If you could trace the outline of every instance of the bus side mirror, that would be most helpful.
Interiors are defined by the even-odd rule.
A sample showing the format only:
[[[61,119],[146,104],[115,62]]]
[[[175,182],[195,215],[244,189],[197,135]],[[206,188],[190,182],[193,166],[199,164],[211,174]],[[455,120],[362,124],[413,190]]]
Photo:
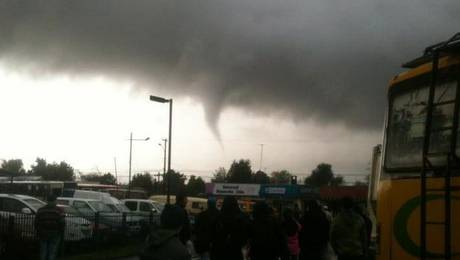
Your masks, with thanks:
[[[28,214],[28,215],[32,214],[32,211],[28,208],[22,208],[21,212],[24,214]]]

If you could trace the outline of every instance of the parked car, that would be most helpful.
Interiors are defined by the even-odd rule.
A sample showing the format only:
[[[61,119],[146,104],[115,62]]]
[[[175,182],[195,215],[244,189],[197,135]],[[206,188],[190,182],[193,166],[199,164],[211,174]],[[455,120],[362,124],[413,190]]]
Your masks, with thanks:
[[[86,219],[77,211],[73,208],[69,206],[63,205],[56,205],[61,208],[62,208],[65,214],[65,220],[66,224],[65,233],[65,238],[67,235],[69,241],[79,241],[84,239],[88,239],[92,237],[94,227],[92,223]]]
[[[33,197],[24,195],[6,194],[0,194],[0,233],[6,232],[8,227],[8,220],[12,215],[14,218],[14,235],[23,239],[35,239],[36,235],[34,221],[35,223],[35,214],[37,213],[38,209],[46,205],[46,203]],[[65,228],[64,241],[77,241],[91,238],[92,234],[92,227],[90,222],[82,217],[75,216],[70,218],[66,216],[65,223]]]
[[[157,224],[159,224],[159,219],[161,212],[164,206],[160,204],[151,200],[143,199],[125,199],[120,201],[125,204],[123,205],[128,208],[131,212],[137,215],[142,217],[144,221],[150,221],[151,216],[152,217],[152,221]]]
[[[120,201],[132,212],[138,213],[144,215],[150,215],[150,213],[156,214],[160,214],[162,210],[162,206],[158,203],[151,200],[143,199],[124,199]]]
[[[187,202],[186,209],[190,216],[195,216],[207,209],[207,199],[195,197],[187,197]],[[150,197],[150,200],[161,203],[166,203],[166,195],[154,195]],[[173,204],[175,203],[175,196],[171,194],[170,199],[170,203]]]
[[[114,209],[101,202],[100,200],[79,198],[67,197],[59,197],[57,200],[58,204],[65,205],[72,207],[78,211],[82,216],[90,221],[94,222],[96,217],[96,213],[100,214],[99,215],[99,224],[110,227],[111,232],[124,232],[123,227],[123,214],[119,212],[114,211]],[[141,229],[141,224],[139,219],[135,219],[127,215],[126,218],[126,225],[130,233],[137,232]]]

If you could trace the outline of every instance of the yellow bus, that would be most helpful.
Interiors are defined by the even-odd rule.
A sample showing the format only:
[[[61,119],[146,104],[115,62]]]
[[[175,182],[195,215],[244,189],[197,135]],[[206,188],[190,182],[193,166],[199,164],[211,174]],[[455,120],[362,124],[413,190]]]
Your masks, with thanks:
[[[460,137],[458,133],[460,98],[460,33],[444,42],[426,48],[424,55],[403,65],[406,70],[395,77],[390,82],[388,92],[388,101],[389,105],[385,122],[383,145],[375,148],[369,190],[370,206],[374,209],[376,220],[377,259],[384,260],[439,259],[460,259],[460,159]]]
[[[189,214],[193,215],[197,215],[203,211],[207,209],[207,199],[203,198],[193,197],[187,197],[187,202],[186,209]],[[166,195],[151,195],[149,199],[156,202],[163,204],[166,204],[167,199]],[[173,204],[175,203],[175,195],[171,195],[170,198],[170,203]]]

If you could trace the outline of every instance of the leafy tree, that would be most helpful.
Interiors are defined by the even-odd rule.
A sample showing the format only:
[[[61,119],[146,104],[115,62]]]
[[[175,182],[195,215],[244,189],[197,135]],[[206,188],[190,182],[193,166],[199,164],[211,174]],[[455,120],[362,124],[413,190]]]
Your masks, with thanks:
[[[110,173],[101,174],[95,173],[88,173],[90,174],[83,175],[82,174],[81,179],[87,182],[96,182],[100,184],[115,185],[116,183],[116,178]]]
[[[305,179],[305,184],[310,185],[316,187],[320,187],[330,185],[332,178],[333,180],[334,174],[332,170],[332,166],[329,164],[324,163],[320,163],[312,172],[310,176]]]
[[[251,183],[252,181],[252,175],[251,164],[250,160],[247,160],[241,159],[238,161],[233,161],[233,162],[229,169],[227,177],[227,181],[231,183]]]
[[[254,181],[252,182],[259,184],[265,184],[270,183],[270,178],[265,172],[261,171],[257,171],[253,176]]]
[[[344,180],[343,176],[337,175],[332,178],[330,182],[330,186],[339,186],[343,185],[344,181]]]
[[[197,196],[201,194],[205,193],[205,183],[201,177],[196,178],[198,177],[191,175],[188,182],[186,186],[186,193],[190,196]]]
[[[271,181],[272,183],[281,184],[290,184],[291,182],[292,174],[291,174],[286,170],[282,170],[280,171],[275,171],[271,173]]]
[[[53,162],[52,164],[48,164],[45,159],[37,158],[36,160],[36,164],[31,166],[31,171],[29,172],[33,175],[41,176],[43,180],[66,181],[74,181],[75,177],[74,169],[70,165],[63,161],[59,163]]]
[[[168,174],[171,182],[170,189],[170,194],[175,194],[179,192],[179,191],[183,191],[185,188],[185,183],[186,177],[185,175],[175,171],[172,168],[171,171],[167,173],[166,180],[166,185],[168,182]]]
[[[214,172],[213,177],[211,180],[211,182],[216,183],[224,183],[226,180],[227,171],[226,170],[224,167],[220,167]]]
[[[31,169],[29,173],[33,175],[42,176],[47,174],[47,164],[46,160],[41,158],[37,158],[34,165],[31,166]]]
[[[25,169],[23,167],[23,163],[21,159],[12,159],[8,160],[3,160],[3,162],[1,164],[0,168],[16,175],[22,175],[26,173]]]
[[[144,189],[149,195],[154,192],[153,191],[154,185],[152,177],[150,173],[149,172],[145,172],[143,173],[139,173],[134,175],[131,180],[131,188],[137,187],[140,188]]]

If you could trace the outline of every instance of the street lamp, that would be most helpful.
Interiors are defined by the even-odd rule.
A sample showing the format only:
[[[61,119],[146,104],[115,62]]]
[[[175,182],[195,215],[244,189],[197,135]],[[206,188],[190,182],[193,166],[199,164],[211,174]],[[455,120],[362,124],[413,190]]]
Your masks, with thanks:
[[[170,204],[170,181],[171,161],[171,151],[172,135],[171,137],[172,131],[172,118],[173,100],[171,99],[166,99],[161,97],[150,95],[150,100],[155,102],[164,103],[169,103],[169,134],[168,141],[169,139],[168,148],[168,154],[167,181],[167,204]]]
[[[164,147],[163,144],[159,143],[157,144],[162,147],[164,152],[164,159],[163,176],[163,193],[167,192],[166,191],[166,187],[165,189],[166,185],[165,181],[166,173],[166,160],[167,156],[166,158],[167,144],[167,139],[162,139],[163,143],[164,141]]]
[[[131,181],[132,157],[132,142],[135,141],[147,141],[151,138],[148,137],[143,139],[133,139],[133,135],[131,131],[130,136],[130,144],[129,161],[129,173],[128,188],[128,192],[127,196],[129,199],[130,195],[131,185]]]

